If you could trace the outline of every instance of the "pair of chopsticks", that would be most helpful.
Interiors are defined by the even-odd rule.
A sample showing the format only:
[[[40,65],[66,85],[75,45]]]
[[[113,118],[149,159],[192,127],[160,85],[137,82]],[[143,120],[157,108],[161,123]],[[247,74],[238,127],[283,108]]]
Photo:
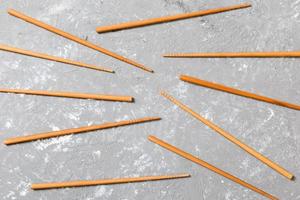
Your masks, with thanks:
[[[135,28],[144,26],[157,24],[174,21],[186,19],[196,17],[208,15],[229,11],[246,8],[251,7],[251,4],[245,3],[243,4],[206,10],[187,13],[162,17],[129,22],[106,26],[97,27],[96,30],[98,33],[102,33],[127,29]],[[224,52],[202,53],[172,53],[164,54],[163,57],[186,58],[212,58],[217,57],[215,58],[230,57],[266,57],[264,58],[271,57],[300,57],[300,52],[298,51],[284,52],[286,51],[279,51],[277,52]]]
[[[166,175],[160,176],[149,176],[145,177],[125,178],[114,179],[94,180],[74,181],[64,182],[42,183],[35,183],[30,186],[34,190],[39,190],[59,188],[72,187],[92,186],[99,185],[118,184],[129,183],[149,181],[153,181],[173,179],[186,178],[190,177],[190,174],[185,173],[183,174]],[[151,142],[155,143],[170,151],[175,153],[183,157],[214,172],[228,179],[237,183],[258,193],[272,200],[277,200],[278,198],[250,184],[234,176],[229,173],[222,170],[198,158],[176,147],[171,145],[166,142],[155,137],[150,135],[148,138]]]
[[[26,50],[8,46],[6,45],[0,44],[0,50],[16,53],[28,56],[44,59],[58,62],[76,66],[101,71],[112,73],[114,73],[114,71],[109,69],[99,67],[88,64],[83,63],[75,61],[62,58],[45,54]]]
[[[139,68],[149,72],[153,72],[153,70],[144,66],[141,64],[110,51],[102,47],[96,45],[92,43],[73,35],[69,33],[63,31],[31,17],[27,16],[24,14],[12,9],[9,9],[8,12],[11,15],[21,19],[27,22],[42,28],[56,34],[85,46],[105,54],[121,61]]]
[[[222,170],[212,165],[207,162],[196,157],[176,147],[171,145],[164,141],[159,139],[154,136],[150,135],[148,138],[151,142],[155,143],[168,150],[180,156],[193,162],[210,170],[230,180],[239,184],[256,192],[272,200],[278,200],[278,198],[254,186],[234,176],[229,173]]]
[[[226,131],[216,125],[199,114],[194,111],[190,108],[179,101],[165,92],[161,92],[161,95],[191,115],[221,135],[251,155],[270,167],[282,175],[291,180],[294,178],[294,175],[289,172],[282,167],[272,161],[258,152],[254,149],[244,143]]]

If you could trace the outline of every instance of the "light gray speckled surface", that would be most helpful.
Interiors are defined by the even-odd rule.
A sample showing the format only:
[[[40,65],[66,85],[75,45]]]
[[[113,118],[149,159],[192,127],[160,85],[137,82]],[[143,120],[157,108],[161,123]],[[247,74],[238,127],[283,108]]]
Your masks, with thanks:
[[[99,35],[94,31],[97,26],[133,20],[235,4],[242,2],[237,0],[173,0],[84,0],[43,0],[0,0],[0,43],[109,67],[116,69],[116,74],[109,74],[0,51],[0,75],[1,87],[56,90],[133,95],[137,99],[134,104],[7,94],[0,94],[0,135],[1,141],[8,137],[81,126],[111,121],[149,116],[161,116],[162,121],[88,133],[11,146],[0,145],[0,198],[5,199],[38,199],[42,200],[63,199],[91,200],[100,199],[197,199],[209,200],[263,199],[263,197],[159,147],[147,140],[147,135],[153,134],[285,200],[300,200],[300,183],[298,178],[292,183],[197,121],[159,95],[159,90],[164,89],[235,136],[300,177],[300,112],[293,110],[203,88],[178,81],[178,75],[182,73],[299,104],[300,94],[300,59],[163,59],[160,54],[168,52],[203,51],[300,50],[300,0],[252,0],[253,8],[182,21]],[[33,182],[61,181],[172,173],[189,171],[193,178],[169,181],[66,189],[33,192],[28,186]],[[155,73],[151,74],[135,68],[10,16],[6,12],[6,8],[13,8],[128,57],[136,60],[154,69]]]

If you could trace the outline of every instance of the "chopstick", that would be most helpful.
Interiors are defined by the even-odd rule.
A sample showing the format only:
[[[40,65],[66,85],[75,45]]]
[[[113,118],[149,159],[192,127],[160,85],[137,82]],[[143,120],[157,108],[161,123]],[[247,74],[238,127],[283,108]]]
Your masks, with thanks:
[[[92,43],[78,37],[49,25],[42,22],[12,9],[9,9],[8,12],[11,15],[21,19],[27,22],[35,25],[56,34],[73,41],[90,48],[105,54],[121,61],[129,64],[149,72],[153,72],[153,70],[144,66],[143,65],[131,60],[124,57],[108,50],[102,47],[96,45]]]
[[[278,52],[222,52],[202,53],[174,53],[164,54],[163,57],[176,58],[249,58],[253,57],[253,58],[257,57],[264,58],[286,57],[300,57],[300,52],[298,51],[293,51],[287,52],[282,51]]]
[[[156,176],[146,176],[142,177],[124,178],[111,179],[95,180],[72,181],[68,182],[64,182],[46,183],[40,183],[32,184],[31,187],[34,190],[55,189],[54,188],[76,187],[88,186],[103,185],[116,184],[133,183],[137,182],[154,181],[164,180],[173,179],[186,178],[190,177],[190,174],[183,173],[181,174],[164,175]]]
[[[99,125],[95,125],[83,127],[68,129],[50,132],[43,133],[24,136],[22,136],[11,138],[4,140],[4,144],[9,145],[27,142],[55,137],[81,133],[92,131],[118,127],[123,126],[135,124],[148,122],[160,120],[162,118],[158,117],[144,117],[146,118],[141,118],[129,120],[125,120],[116,122],[112,122],[104,123]]]
[[[178,155],[206,168],[230,180],[239,184],[256,192],[268,198],[273,200],[277,200],[278,198],[244,181],[220,169],[196,157],[176,147],[171,145],[166,142],[159,139],[154,136],[150,135],[148,138],[151,142],[155,143],[168,150]]]
[[[165,92],[161,92],[162,97],[163,96],[179,107],[183,110],[190,114],[197,119],[209,127],[217,132],[224,137],[244,150],[250,154],[279,173],[287,178],[291,180],[294,178],[294,175],[289,172],[283,168],[266,157],[259,153],[255,150],[242,142],[229,133],[219,127],[203,117],[199,114],[195,112],[191,109],[171,96]]]
[[[87,68],[102,71],[112,73],[114,73],[114,71],[110,69],[108,69],[97,67],[92,65],[66,59],[59,57],[49,55],[41,53],[30,51],[13,47],[8,46],[6,45],[0,44],[0,50],[16,53],[28,56],[44,59],[54,61],[71,65],[75,65],[75,66]]]
[[[241,4],[232,6],[218,8],[193,12],[180,14],[169,16],[167,16],[156,18],[142,20],[117,24],[108,26],[97,27],[96,30],[98,33],[102,33],[107,32],[133,28],[162,23],[168,22],[185,19],[196,17],[213,14],[239,9],[251,7],[251,4],[245,3]]]
[[[261,101],[277,105],[293,109],[298,110],[300,110],[300,105],[290,104],[292,103],[285,102],[267,97],[255,94],[249,92],[236,89],[219,84],[203,80],[193,77],[185,75],[181,75],[180,78],[183,81],[194,84],[213,89],[229,93],[245,97]]]
[[[70,92],[50,91],[39,90],[35,90],[15,89],[4,89],[0,88],[0,93],[11,93],[22,94],[37,95],[46,96],[63,97],[70,98],[89,99],[101,100],[110,101],[131,102],[135,101],[134,100],[134,98],[130,96],[118,96],[114,95],[94,94],[78,93]]]

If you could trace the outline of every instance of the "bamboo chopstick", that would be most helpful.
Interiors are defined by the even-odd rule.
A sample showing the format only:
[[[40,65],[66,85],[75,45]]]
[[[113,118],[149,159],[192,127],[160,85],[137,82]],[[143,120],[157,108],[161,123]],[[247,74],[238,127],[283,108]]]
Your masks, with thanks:
[[[8,93],[25,94],[34,95],[49,96],[62,97],[71,98],[90,99],[100,100],[111,101],[130,102],[133,102],[134,98],[130,96],[118,96],[114,95],[94,94],[78,93],[70,92],[50,91],[39,90],[35,90],[15,89],[4,89],[0,88],[0,93]]]
[[[147,138],[152,142],[155,143],[166,149],[183,157],[191,161],[208,169],[230,180],[239,184],[256,192],[268,198],[273,200],[277,200],[278,198],[244,181],[220,169],[196,157],[188,153],[157,138],[151,135]]]
[[[30,56],[43,59],[59,62],[71,65],[75,65],[75,66],[87,68],[102,71],[107,72],[114,73],[114,71],[110,69],[108,69],[97,67],[92,65],[66,59],[59,57],[49,55],[41,53],[35,52],[30,51],[13,47],[8,46],[6,45],[0,44],[0,50],[16,53],[28,56]]]
[[[144,66],[143,65],[124,57],[108,50],[102,47],[96,45],[92,43],[78,37],[49,25],[42,22],[31,17],[25,15],[15,10],[9,8],[8,13],[11,15],[21,19],[27,22],[35,25],[56,34],[73,41],[100,52],[112,57],[121,61],[129,64],[149,72],[153,72],[153,70]]]
[[[179,14],[177,15],[167,16],[156,18],[141,20],[132,22],[128,22],[107,26],[97,27],[96,30],[98,33],[102,33],[107,32],[133,28],[138,27],[168,22],[185,19],[196,17],[213,14],[239,9],[246,8],[251,6],[251,4],[245,3],[241,4],[232,6],[218,8],[207,10],[203,10],[194,12]]]
[[[224,137],[244,150],[256,158],[276,171],[287,178],[291,180],[294,178],[294,175],[289,172],[283,168],[266,157],[259,153],[255,150],[242,142],[229,133],[219,127],[203,117],[199,114],[195,112],[191,109],[168,94],[164,92],[160,92],[162,93],[160,94],[169,100],[194,117],[209,127],[217,132]]]
[[[113,179],[93,180],[75,181],[65,182],[45,183],[40,183],[32,184],[31,187],[34,190],[55,189],[55,188],[76,187],[88,186],[103,185],[116,184],[133,183],[137,182],[154,181],[164,180],[173,179],[186,178],[190,177],[190,174],[183,173],[181,174],[164,175],[156,176],[146,176],[142,177],[122,178]]]
[[[290,104],[292,103],[285,102],[275,99],[270,98],[255,94],[249,92],[236,89],[219,84],[210,82],[193,77],[185,75],[181,75],[180,78],[183,81],[194,84],[213,89],[229,93],[245,97],[261,101],[277,105],[293,109],[298,110],[300,110],[300,105]]]
[[[279,52],[222,52],[202,53],[174,53],[164,54],[163,57],[176,58],[249,58],[253,57],[253,58],[257,57],[264,58],[286,57],[300,57],[300,51],[293,51],[287,52],[281,51]]]
[[[37,140],[44,139],[61,136],[72,134],[76,134],[90,131],[101,130],[105,129],[112,128],[129,125],[147,122],[160,120],[162,118],[158,117],[146,117],[144,118],[140,118],[131,120],[127,120],[115,122],[111,122],[105,123],[99,125],[95,125],[83,127],[68,129],[50,132],[43,133],[24,136],[22,136],[11,138],[4,140],[4,144],[9,145],[20,143],[28,142]]]

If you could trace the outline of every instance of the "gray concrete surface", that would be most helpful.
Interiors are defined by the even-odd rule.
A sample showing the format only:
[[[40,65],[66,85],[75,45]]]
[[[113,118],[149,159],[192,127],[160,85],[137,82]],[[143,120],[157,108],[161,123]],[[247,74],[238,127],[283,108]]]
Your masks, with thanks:
[[[44,0],[0,0],[0,43],[94,64],[110,67],[116,70],[116,74],[109,74],[0,51],[0,73],[1,87],[55,90],[133,95],[137,100],[134,104],[7,94],[0,94],[0,139],[16,136],[88,125],[111,121],[149,116],[161,116],[162,121],[57,138],[12,146],[0,145],[0,197],[5,200],[16,199],[44,200],[61,199],[87,200],[104,199],[162,199],[243,200],[265,199],[259,195],[163,149],[147,140],[147,135],[153,134],[247,181],[284,200],[300,200],[300,180],[289,181],[197,121],[159,95],[159,90],[165,90],[240,139],[300,177],[300,113],[297,111],[191,85],[178,80],[178,75],[183,73],[287,101],[300,104],[300,59],[166,59],[161,57],[162,52],[209,51],[299,50],[300,42],[300,0],[248,0],[253,4],[252,8],[170,23],[99,35],[94,31],[97,26],[132,20],[141,19],[241,3],[237,0],[173,0],[106,0],[63,0]],[[130,176],[172,173],[187,172],[192,174],[192,178],[168,181],[41,191],[32,191],[29,187],[31,182],[63,181],[81,179],[95,179]],[[7,14],[7,8],[13,8],[123,55],[136,60],[155,70],[154,74],[148,73],[24,22]]]

